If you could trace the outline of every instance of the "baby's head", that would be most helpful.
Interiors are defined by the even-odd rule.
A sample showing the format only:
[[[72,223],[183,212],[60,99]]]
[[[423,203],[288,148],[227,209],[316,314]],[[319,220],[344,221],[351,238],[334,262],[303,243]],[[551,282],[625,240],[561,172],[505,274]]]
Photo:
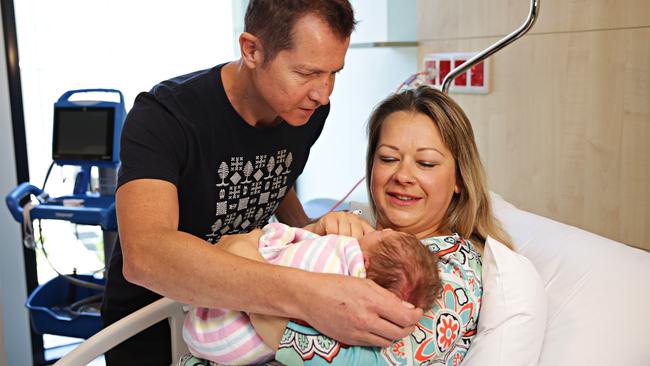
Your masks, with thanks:
[[[434,253],[430,252],[414,235],[386,229],[369,233],[363,236],[359,241],[363,254],[367,277],[383,287],[393,292],[402,299],[420,308],[427,309],[438,295],[441,287],[441,283],[438,275],[437,258]]]

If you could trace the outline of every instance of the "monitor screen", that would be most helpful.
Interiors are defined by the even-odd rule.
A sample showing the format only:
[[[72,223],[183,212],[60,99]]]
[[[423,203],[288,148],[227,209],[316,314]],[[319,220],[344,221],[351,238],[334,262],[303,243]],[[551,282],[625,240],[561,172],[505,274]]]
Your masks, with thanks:
[[[53,132],[53,160],[113,160],[113,145],[114,109],[109,107],[67,107],[65,108],[55,108]]]

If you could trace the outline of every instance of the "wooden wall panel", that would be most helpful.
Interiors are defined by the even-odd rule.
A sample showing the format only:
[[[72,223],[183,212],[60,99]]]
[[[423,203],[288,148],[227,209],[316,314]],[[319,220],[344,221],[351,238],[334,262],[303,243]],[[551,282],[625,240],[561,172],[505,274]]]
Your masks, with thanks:
[[[417,25],[418,39],[422,41],[443,39],[494,36],[502,36],[509,33],[523,23],[530,6],[530,0],[420,0],[417,4]],[[646,0],[540,0],[540,17],[530,33],[566,32],[602,29],[646,27],[650,26],[650,1]]]
[[[519,207],[635,246],[650,249],[650,46],[650,28],[631,28],[618,30],[540,34],[529,35],[493,56],[491,63],[492,91],[486,95],[453,94],[472,120],[491,188]],[[477,51],[494,42],[499,38],[472,38],[420,42],[419,58],[430,52]]]

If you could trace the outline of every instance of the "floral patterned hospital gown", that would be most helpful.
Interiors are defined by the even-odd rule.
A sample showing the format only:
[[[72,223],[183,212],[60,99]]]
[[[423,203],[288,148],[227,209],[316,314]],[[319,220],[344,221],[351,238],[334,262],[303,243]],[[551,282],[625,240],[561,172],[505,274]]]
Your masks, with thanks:
[[[411,335],[393,343],[390,347],[382,349],[373,347],[349,347],[322,335],[313,329],[290,321],[283,336],[275,359],[287,365],[445,365],[452,366],[459,365],[464,358],[476,332],[482,295],[481,272],[482,265],[480,255],[472,243],[456,234],[450,236],[434,237],[422,240],[423,244],[438,255],[442,291],[441,295],[419,321],[415,330]]]

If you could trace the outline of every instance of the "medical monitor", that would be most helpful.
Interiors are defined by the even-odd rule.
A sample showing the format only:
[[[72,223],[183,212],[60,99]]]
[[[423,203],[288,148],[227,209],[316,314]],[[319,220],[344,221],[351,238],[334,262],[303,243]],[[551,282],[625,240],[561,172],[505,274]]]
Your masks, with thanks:
[[[66,107],[64,108],[55,108],[53,131],[53,160],[96,161],[114,161],[113,143],[114,133],[115,109],[110,107]]]
[[[107,167],[119,167],[119,154],[120,136],[126,113],[123,94],[118,90],[114,89],[81,89],[66,91],[54,104],[52,151],[53,162],[60,166],[67,165]]]

